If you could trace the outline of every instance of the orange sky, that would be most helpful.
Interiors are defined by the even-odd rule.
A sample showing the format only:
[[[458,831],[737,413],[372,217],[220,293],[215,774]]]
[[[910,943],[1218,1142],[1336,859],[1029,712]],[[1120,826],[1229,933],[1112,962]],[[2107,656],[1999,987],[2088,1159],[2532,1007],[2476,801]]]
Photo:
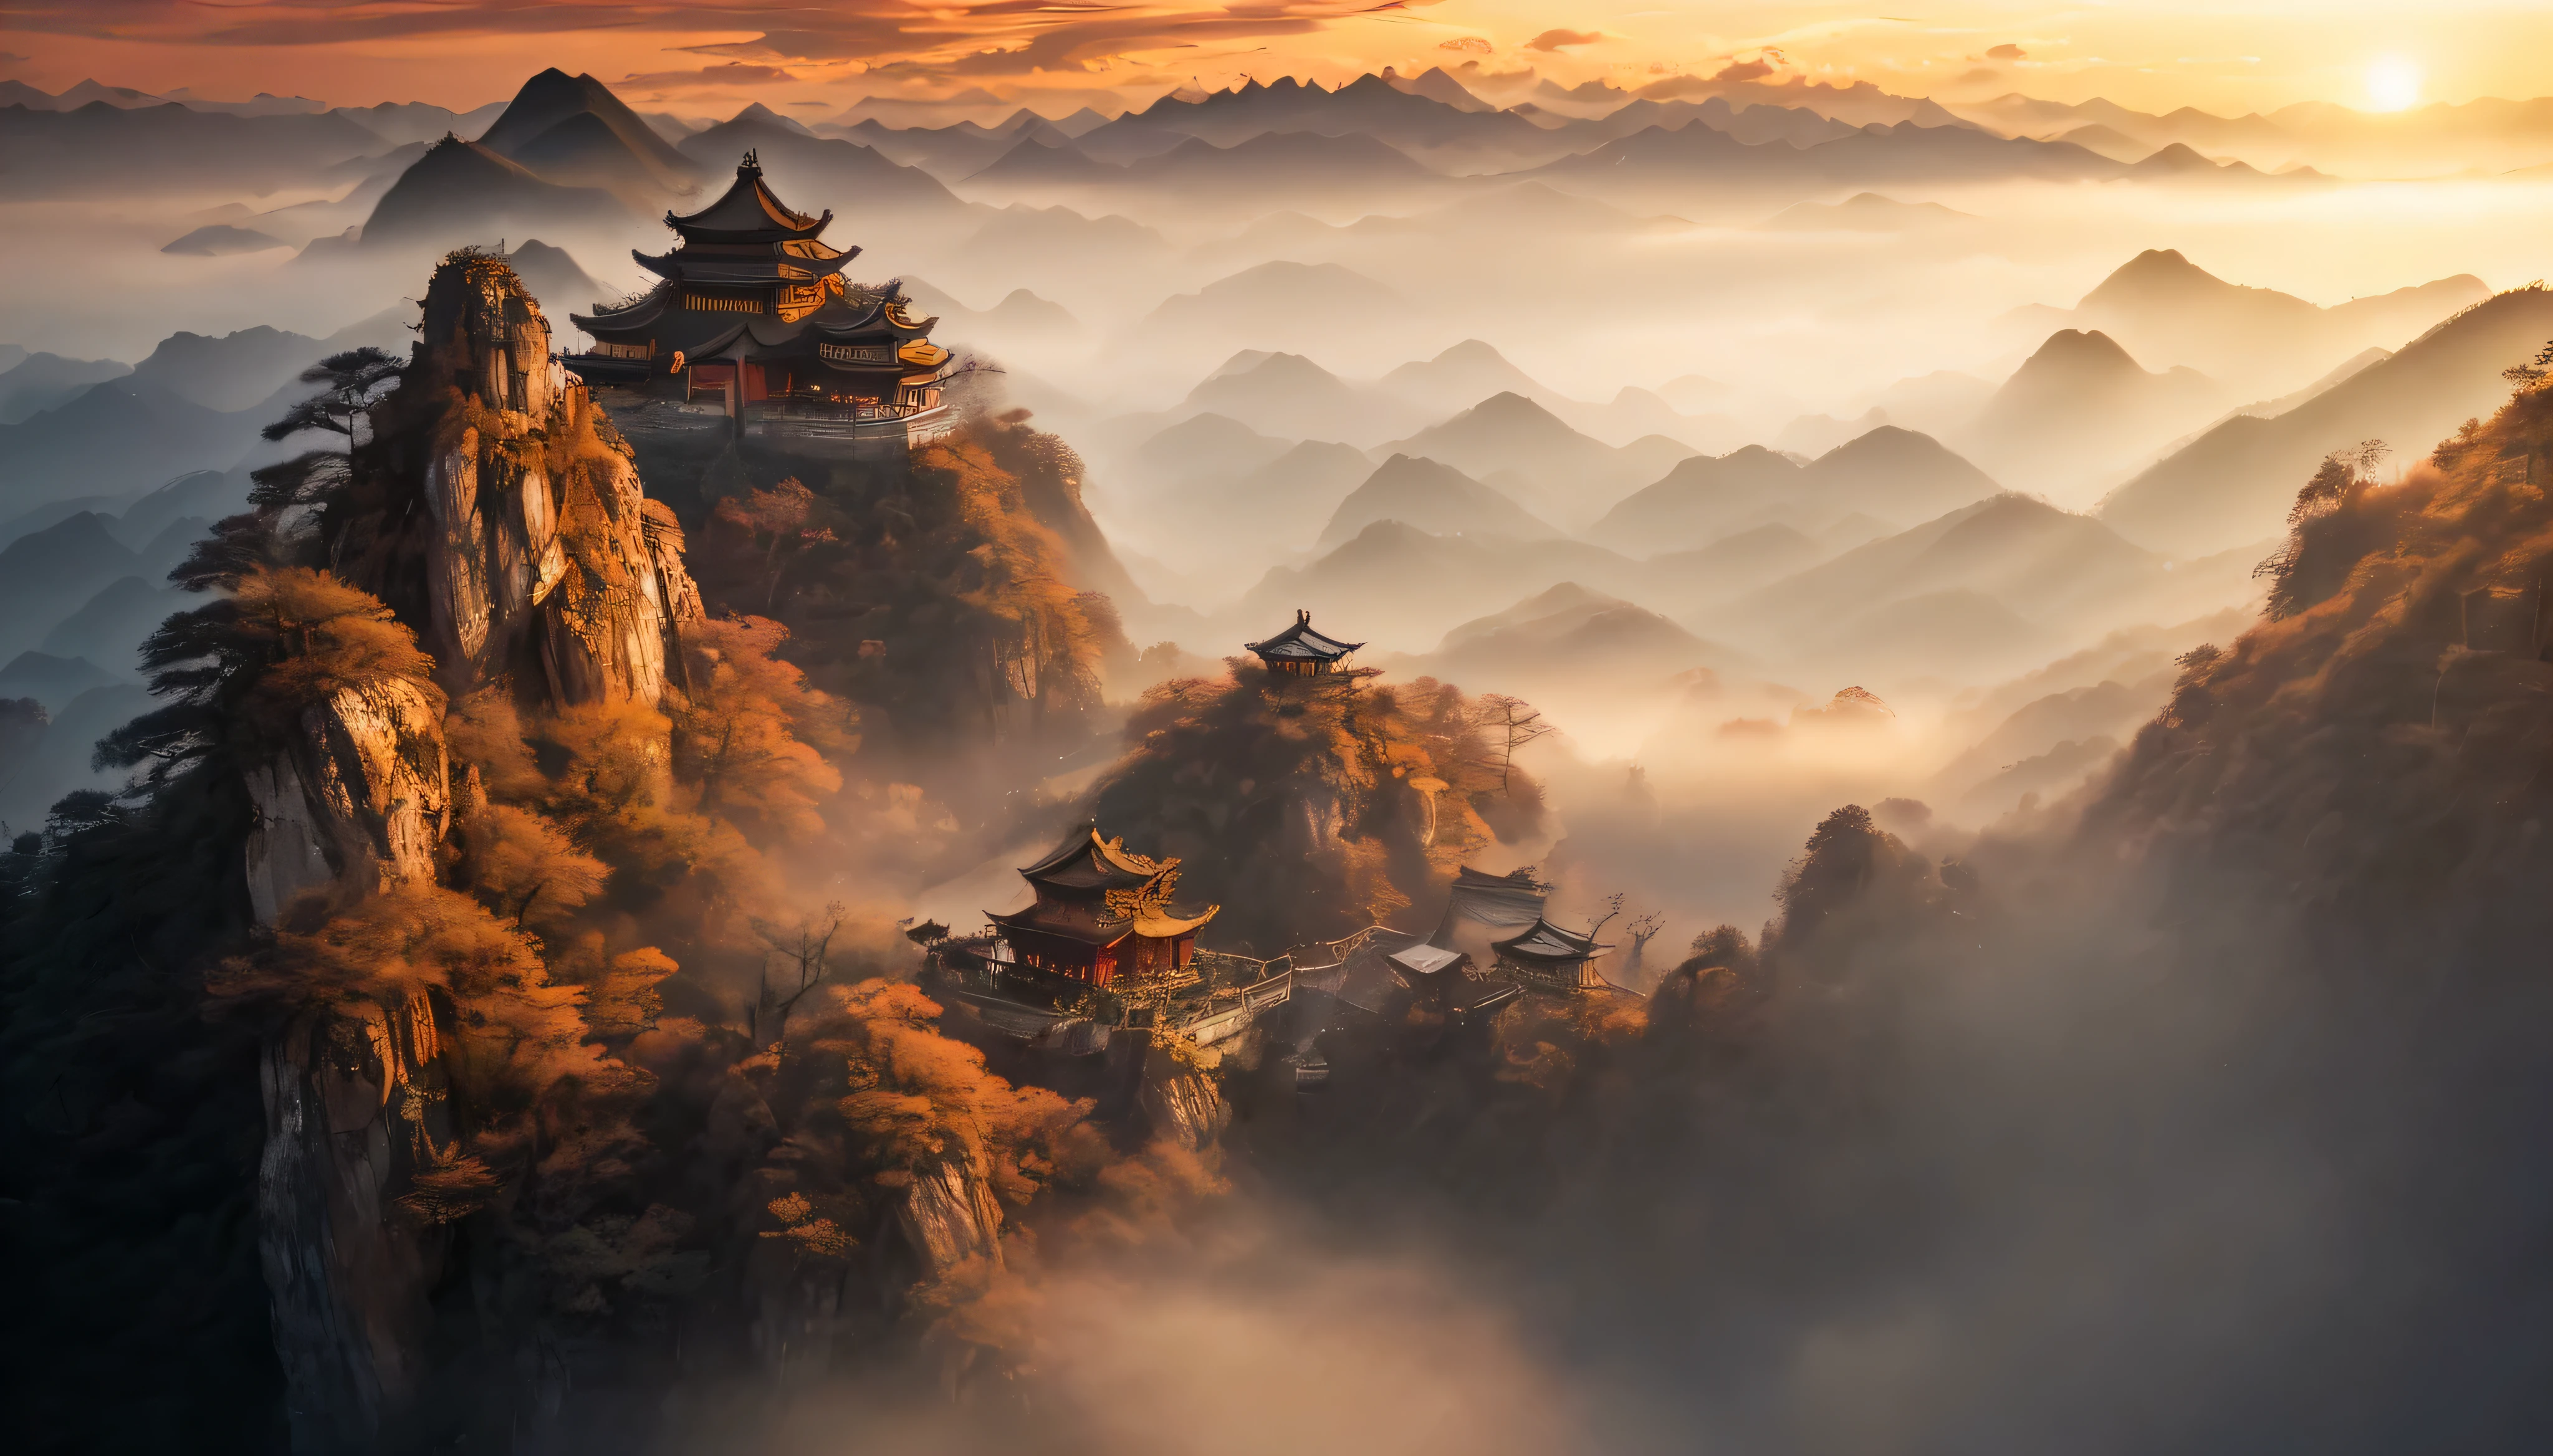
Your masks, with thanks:
[[[1710,73],[1737,59],[1831,80],[1865,79],[1897,93],[1974,100],[2012,90],[2066,101],[2101,95],[2147,111],[2190,105],[2229,114],[2314,99],[2371,107],[2371,67],[2417,75],[2419,101],[2537,95],[2541,57],[2553,54],[2553,5],[2450,0],[2116,0],[2068,5],[1993,0],[1859,5],[1774,0],[1248,0],[1223,6],[1179,0],[0,0],[0,72],[56,90],[84,76],[161,91],[186,85],[213,97],[295,92],[342,104],[415,99],[461,108],[504,97],[531,71],[550,64],[597,74],[642,105],[721,113],[750,98],[808,113],[872,94],[944,96],[968,88],[1048,103],[1145,99],[1193,77],[1210,86],[1285,74],[1337,81],[1389,63],[1413,70],[1437,63],[1633,85],[1678,72]]]

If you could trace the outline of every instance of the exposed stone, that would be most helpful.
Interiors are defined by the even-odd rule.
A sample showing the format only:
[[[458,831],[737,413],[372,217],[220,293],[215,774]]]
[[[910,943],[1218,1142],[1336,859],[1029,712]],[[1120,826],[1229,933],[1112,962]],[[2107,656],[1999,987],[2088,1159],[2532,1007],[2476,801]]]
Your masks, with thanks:
[[[246,864],[253,906],[261,922],[270,924],[297,895],[340,881],[376,888],[394,881],[432,877],[453,807],[441,724],[443,706],[431,689],[394,679],[344,689],[301,715],[301,734],[284,754],[247,770],[247,784],[259,817],[247,843]]]
[[[272,1336],[287,1382],[293,1450],[306,1455],[375,1450],[386,1423],[395,1419],[423,1376],[428,1293],[444,1265],[448,1235],[393,1204],[417,1166],[453,1144],[434,1007],[421,993],[399,1007],[305,1012],[264,1045],[259,1065],[268,1121],[259,1174],[259,1255],[273,1298]]]
[[[985,1181],[965,1163],[947,1162],[918,1173],[897,1210],[898,1227],[929,1278],[940,1278],[971,1259],[982,1257],[998,1268],[1004,1263],[998,1235],[1002,1217]]]
[[[699,594],[681,560],[682,536],[669,510],[644,499],[630,449],[577,379],[550,360],[550,327],[511,270],[499,258],[463,254],[439,266],[425,298],[424,347],[403,391],[458,390],[470,422],[428,455],[422,492],[427,516],[427,642],[445,689],[462,695],[509,672],[539,682],[557,707],[607,701],[659,702],[680,659],[679,628],[704,615]]]

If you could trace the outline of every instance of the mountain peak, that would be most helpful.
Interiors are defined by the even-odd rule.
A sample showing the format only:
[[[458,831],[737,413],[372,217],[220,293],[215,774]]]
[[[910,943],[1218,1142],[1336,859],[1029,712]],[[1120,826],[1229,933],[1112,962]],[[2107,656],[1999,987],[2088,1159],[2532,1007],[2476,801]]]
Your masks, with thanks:
[[[2079,302],[2078,308],[2151,306],[2155,304],[2208,297],[2236,287],[2195,265],[2177,250],[2147,250],[2115,271]]]
[[[2110,336],[2098,330],[2067,330],[2054,332],[2020,369],[2014,379],[2055,373],[2108,375],[2146,372],[2129,353]]]

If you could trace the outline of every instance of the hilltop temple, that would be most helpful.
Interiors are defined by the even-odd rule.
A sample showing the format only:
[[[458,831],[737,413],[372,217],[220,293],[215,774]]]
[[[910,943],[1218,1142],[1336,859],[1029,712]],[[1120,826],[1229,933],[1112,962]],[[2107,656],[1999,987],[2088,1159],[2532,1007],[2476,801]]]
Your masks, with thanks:
[[[1271,672],[1292,675],[1323,675],[1336,671],[1348,656],[1365,645],[1332,639],[1312,628],[1308,611],[1298,610],[1292,625],[1263,641],[1245,643],[1245,649],[1257,655]]]
[[[727,191],[699,212],[665,216],[680,242],[666,255],[631,254],[660,283],[627,303],[570,317],[595,343],[566,361],[610,408],[615,424],[632,437],[730,434],[820,458],[860,458],[898,453],[954,426],[942,390],[951,371],[949,353],[928,338],[936,318],[918,316],[896,280],[873,288],[845,280],[841,271],[861,250],[833,248],[820,239],[834,214],[810,217],[785,205],[765,183],[755,153],[746,153]]]
[[[1079,831],[1049,855],[1018,871],[1034,891],[1034,903],[1017,912],[987,915],[1019,965],[1117,990],[1164,987],[1193,980],[1194,938],[1220,908],[1182,909],[1172,906],[1179,862],[1175,857],[1157,860],[1125,849],[1121,840],[1105,840],[1095,828]]]

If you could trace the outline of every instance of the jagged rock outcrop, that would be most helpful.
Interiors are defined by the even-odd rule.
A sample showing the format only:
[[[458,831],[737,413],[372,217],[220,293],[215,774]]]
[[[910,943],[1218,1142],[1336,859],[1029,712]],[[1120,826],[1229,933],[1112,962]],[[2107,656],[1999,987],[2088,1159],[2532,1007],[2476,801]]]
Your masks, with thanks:
[[[454,810],[441,723],[444,705],[431,689],[398,678],[344,688],[300,717],[298,735],[282,753],[247,769],[247,784],[258,818],[247,844],[246,863],[252,902],[260,922],[270,924],[300,894],[336,883],[357,884],[376,890],[397,880],[430,879]]]
[[[424,331],[400,387],[374,411],[375,439],[356,459],[351,490],[327,508],[321,531],[337,573],[386,601],[433,658],[436,686],[390,677],[345,688],[303,714],[285,748],[245,770],[259,817],[245,854],[258,919],[275,926],[307,891],[328,890],[342,903],[442,874],[446,839],[480,802],[474,770],[456,785],[445,754],[444,698],[507,680],[520,697],[560,708],[606,701],[661,702],[680,663],[679,626],[704,616],[672,512],[644,498],[628,448],[577,381],[551,362],[549,326],[502,260],[464,253],[445,260],[426,292]],[[268,1121],[259,1181],[262,1262],[273,1296],[273,1335],[286,1378],[295,1452],[371,1451],[399,1421],[424,1373],[430,1292],[445,1271],[448,1238],[435,1219],[400,1205],[418,1170],[453,1149],[443,1053],[450,1009],[422,994],[394,1007],[359,1002],[302,1011],[266,1042],[260,1059]]]
[[[917,1174],[897,1211],[897,1224],[912,1252],[931,1278],[940,1278],[969,1260],[982,1257],[998,1268],[1004,1263],[999,1238],[1001,1215],[986,1181],[969,1165],[945,1161]]]
[[[645,499],[630,449],[580,382],[551,359],[551,330],[533,299],[501,258],[461,252],[440,264],[427,290],[419,346],[406,378],[381,410],[386,429],[376,468],[395,478],[377,493],[386,502],[410,495],[423,509],[395,538],[358,555],[355,579],[395,604],[422,607],[421,639],[438,662],[438,682],[458,696],[502,677],[560,707],[603,701],[657,702],[680,667],[679,628],[703,616],[700,594],[683,562],[683,536],[670,509]],[[421,570],[420,582],[395,580]]]
[[[1219,1060],[1215,1051],[1195,1047],[1173,1033],[1156,1033],[1146,1054],[1135,1104],[1152,1133],[1195,1152],[1213,1144],[1230,1118],[1230,1111],[1210,1071]]]
[[[268,1114],[258,1178],[260,1259],[272,1296],[275,1343],[287,1383],[295,1453],[372,1451],[424,1377],[429,1292],[445,1265],[447,1228],[391,1207],[417,1167],[454,1143],[436,1009],[420,992],[401,1005],[303,1012],[262,1047],[259,1071]]]

